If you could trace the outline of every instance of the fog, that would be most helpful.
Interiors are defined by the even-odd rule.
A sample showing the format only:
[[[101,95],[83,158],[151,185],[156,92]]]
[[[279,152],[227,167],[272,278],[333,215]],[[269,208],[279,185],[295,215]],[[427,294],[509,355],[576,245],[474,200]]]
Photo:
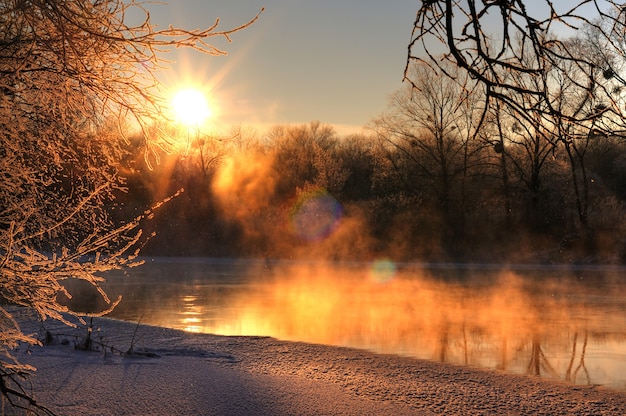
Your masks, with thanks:
[[[495,265],[474,265],[395,263],[389,260],[373,262],[351,262],[219,259],[148,259],[146,265],[133,269],[132,276],[111,273],[104,287],[113,298],[120,295],[124,298],[110,317],[191,331],[224,335],[269,336],[280,339],[368,349],[373,351],[554,378],[585,384],[604,384],[626,390],[626,299],[623,285],[618,279],[624,268],[543,267],[520,266],[501,269]],[[92,312],[96,298],[71,287],[78,303],[71,306]]]
[[[546,287],[538,287],[538,282],[526,282],[514,272],[504,271],[494,274],[492,270],[485,272],[486,277],[483,281],[475,275],[454,281],[439,281],[431,273],[412,267],[396,267],[392,261],[373,262],[371,267],[310,264],[306,265],[278,266],[271,280],[256,287],[254,295],[232,300],[241,311],[233,328],[221,327],[218,332],[269,333],[285,338],[307,336],[316,341],[335,344],[350,343],[350,338],[380,340],[396,351],[414,343],[407,334],[415,333],[418,338],[459,330],[507,338],[513,334],[549,332],[551,321],[575,321],[585,306],[573,303],[576,293],[555,283],[546,283]]]
[[[192,331],[228,335],[272,336],[281,339],[369,349],[374,351],[563,379],[585,384],[600,383],[626,388],[626,356],[626,305],[620,267],[575,266],[570,262],[550,263],[566,259],[552,239],[536,234],[498,230],[506,236],[493,237],[467,214],[465,241],[456,241],[447,220],[417,197],[403,199],[402,193],[346,199],[347,172],[316,142],[293,142],[287,133],[279,144],[237,148],[222,155],[213,173],[201,177],[210,182],[211,201],[219,211],[218,219],[189,209],[197,214],[190,227],[181,227],[182,222],[171,221],[182,232],[169,240],[184,243],[185,235],[197,243],[200,229],[216,220],[222,227],[226,256],[219,259],[149,259],[146,265],[131,271],[123,283],[113,278],[108,288],[125,298],[111,316]],[[468,242],[480,242],[481,238],[492,239],[479,248],[477,264],[460,255],[464,262],[455,263],[456,249],[475,249]],[[301,167],[296,161],[298,152],[280,153],[281,144],[296,150],[316,149]],[[491,220],[493,212],[483,208],[479,214]],[[370,185],[387,187],[373,178]],[[313,180],[306,172],[315,167]],[[189,193],[190,205],[198,194]]]
[[[374,263],[371,267],[326,265],[302,265],[280,266],[273,270],[271,279],[230,300],[229,304],[233,314],[223,321],[202,330],[227,335],[268,335],[282,339],[364,348],[386,353],[403,354],[435,360],[555,377],[580,382],[593,382],[586,365],[590,362],[595,366],[602,355],[589,355],[590,351],[603,351],[623,344],[626,340],[624,317],[626,304],[621,298],[624,289],[610,282],[605,274],[601,280],[595,272],[586,276],[560,272],[560,279],[549,272],[540,277],[523,276],[513,271],[476,270],[460,278],[455,270],[440,270],[437,277],[423,269],[404,265],[396,268],[392,263]],[[624,365],[612,363],[613,368],[601,370],[611,372]],[[441,281],[441,275],[453,276],[452,281]]]
[[[259,154],[234,153],[223,159],[213,180],[212,189],[220,203],[224,213],[239,221],[245,226],[250,219],[259,211],[269,206],[276,182],[272,168],[271,158],[266,158]]]

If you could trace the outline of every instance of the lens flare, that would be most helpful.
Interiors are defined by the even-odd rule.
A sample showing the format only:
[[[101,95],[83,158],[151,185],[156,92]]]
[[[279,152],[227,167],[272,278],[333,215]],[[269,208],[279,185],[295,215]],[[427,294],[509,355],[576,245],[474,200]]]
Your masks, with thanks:
[[[374,282],[382,284],[386,283],[392,280],[395,276],[397,271],[396,266],[394,262],[388,259],[381,259],[375,261],[372,265],[370,269],[370,277]]]
[[[290,219],[292,228],[296,235],[308,241],[314,241],[322,239],[330,235],[338,225],[342,215],[342,207],[338,201],[324,189],[316,189],[311,191],[302,193],[293,208],[290,214]]]

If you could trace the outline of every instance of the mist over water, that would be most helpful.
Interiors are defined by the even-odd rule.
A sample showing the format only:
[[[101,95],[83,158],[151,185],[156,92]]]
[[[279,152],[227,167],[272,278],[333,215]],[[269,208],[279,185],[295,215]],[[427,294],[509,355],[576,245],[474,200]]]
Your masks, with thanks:
[[[379,352],[401,354],[460,364],[466,364],[565,379],[576,382],[593,383],[584,358],[593,348],[624,342],[624,305],[616,298],[621,292],[613,287],[610,300],[586,285],[572,285],[572,277],[563,280],[535,279],[527,281],[512,271],[483,271],[484,278],[477,272],[455,281],[439,281],[427,271],[409,267],[397,269],[391,278],[390,265],[383,267],[375,263],[368,269],[360,267],[348,268],[325,266],[308,267],[296,266],[286,267],[276,272],[275,280],[261,285],[255,297],[235,298],[237,315],[234,319],[211,328],[211,332],[235,335],[267,334],[278,338],[371,349]]]
[[[111,275],[108,290],[114,294],[122,294],[125,298],[111,316],[192,331],[229,335],[263,335],[281,339],[369,349],[374,351],[560,379],[580,384],[600,384],[626,390],[626,301],[620,276],[622,269],[580,269],[518,267],[501,270],[492,265],[396,264],[389,260],[350,263],[250,260],[205,260],[183,262],[156,262],[140,267],[130,279]]]

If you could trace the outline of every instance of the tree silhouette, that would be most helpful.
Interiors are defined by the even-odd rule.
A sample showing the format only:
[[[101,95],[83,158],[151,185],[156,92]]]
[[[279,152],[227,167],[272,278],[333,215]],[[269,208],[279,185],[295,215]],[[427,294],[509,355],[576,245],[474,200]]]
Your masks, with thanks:
[[[451,62],[465,71],[483,87],[485,100],[481,125],[488,119],[489,109],[495,102],[523,125],[531,126],[549,140],[549,146],[562,145],[569,160],[577,215],[581,227],[590,236],[588,218],[588,177],[584,157],[590,139],[616,135],[623,136],[625,111],[623,89],[626,84],[623,72],[626,54],[626,10],[621,3],[613,0],[568,2],[511,0],[507,1],[444,0],[423,2],[418,10],[409,47],[405,77],[412,85],[417,85],[409,69],[413,61],[419,61],[446,71],[446,64]],[[535,130],[532,137],[538,137]]]
[[[32,408],[43,413],[50,411],[35,403],[22,386],[21,377],[33,369],[16,361],[9,352],[21,342],[38,343],[36,339],[22,333],[8,304],[35,309],[40,319],[52,318],[66,321],[63,312],[74,313],[62,304],[62,295],[71,296],[62,284],[71,278],[89,282],[111,308],[117,304],[100,288],[101,272],[134,264],[136,242],[141,238],[140,221],[148,212],[121,224],[112,222],[105,208],[125,186],[118,167],[125,154],[124,123],[130,121],[139,125],[144,133],[146,162],[158,160],[159,149],[167,149],[170,143],[167,135],[151,133],[150,126],[166,115],[157,77],[158,72],[167,68],[158,54],[175,47],[188,47],[212,55],[226,53],[208,43],[208,39],[217,36],[230,40],[231,34],[250,25],[256,18],[239,27],[223,31],[218,30],[218,21],[207,29],[189,30],[171,27],[159,31],[151,24],[149,12],[142,3],[118,0],[42,0],[20,1],[0,0],[0,233],[0,333],[0,391],[14,407]],[[136,20],[138,11],[144,19]]]
[[[619,3],[611,0],[604,2],[610,10],[604,12],[597,1],[580,1],[557,6],[550,0],[531,2],[520,0],[487,2],[471,0],[457,1],[446,0],[423,2],[417,13],[411,40],[405,77],[410,80],[409,63],[415,60],[427,62],[444,69],[442,62],[452,62],[468,72],[470,76],[484,85],[487,100],[497,99],[507,104],[523,115],[533,109],[529,104],[538,100],[544,104],[543,114],[577,122],[590,120],[591,116],[575,108],[563,109],[554,104],[549,73],[555,70],[569,79],[567,70],[576,67],[586,75],[583,79],[570,79],[580,88],[590,92],[601,83],[597,70],[606,78],[619,77],[607,53],[603,61],[592,60],[564,41],[560,40],[554,33],[591,26],[596,30],[598,44],[610,48],[615,56],[622,56],[624,51],[620,43],[619,34],[623,34],[625,28],[624,11]],[[539,82],[521,84],[517,81],[521,77],[531,77]],[[446,50],[444,61],[438,57],[443,46]],[[519,99],[526,96],[534,96],[535,100]],[[595,16],[598,21],[588,17]],[[514,74],[514,78],[505,75]]]

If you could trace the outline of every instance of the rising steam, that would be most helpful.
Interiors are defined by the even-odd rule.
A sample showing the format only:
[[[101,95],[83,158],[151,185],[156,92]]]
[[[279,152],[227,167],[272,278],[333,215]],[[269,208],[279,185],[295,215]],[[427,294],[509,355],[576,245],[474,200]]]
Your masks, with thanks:
[[[255,247],[263,245],[264,249],[261,255],[277,258],[303,257],[325,259],[370,258],[374,243],[357,207],[345,207],[331,194],[325,188],[309,186],[296,190],[296,195],[285,203],[274,206],[276,189],[280,174],[274,170],[272,157],[260,153],[233,154],[223,160],[214,178],[212,189],[226,217],[237,222],[243,229],[249,245]]]

